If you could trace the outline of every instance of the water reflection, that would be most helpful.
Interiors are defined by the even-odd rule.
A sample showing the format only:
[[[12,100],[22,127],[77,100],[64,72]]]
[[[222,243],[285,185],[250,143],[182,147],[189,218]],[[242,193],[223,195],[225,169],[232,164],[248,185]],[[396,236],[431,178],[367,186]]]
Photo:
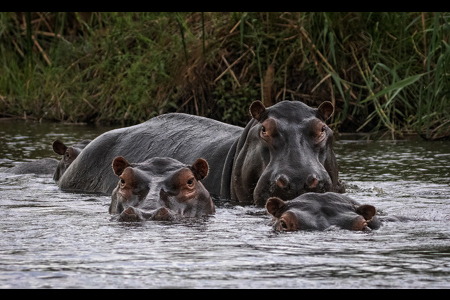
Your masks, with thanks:
[[[335,147],[342,179],[349,184],[348,194],[360,202],[374,204],[382,215],[397,215],[411,217],[409,222],[386,222],[381,229],[368,233],[347,231],[334,228],[321,232],[274,232],[271,227],[271,219],[263,209],[248,205],[236,205],[216,199],[216,215],[202,219],[171,222],[147,222],[132,224],[114,222],[108,213],[109,197],[101,195],[64,193],[57,188],[50,176],[1,174],[0,179],[0,227],[2,231],[0,242],[0,288],[159,288],[163,287],[202,288],[449,288],[450,262],[450,227],[448,222],[450,213],[450,144],[443,142],[430,143],[418,142],[381,142],[368,144],[364,142],[338,141]],[[56,137],[70,144],[85,139],[91,139],[108,129],[19,122],[0,127],[0,171],[10,167],[17,162],[46,157],[58,157],[51,151],[51,144]]]
[[[52,151],[52,144],[54,140],[58,139],[69,145],[74,144],[84,139],[92,139],[104,132],[114,127],[99,127],[75,125],[55,123],[41,123],[30,121],[14,120],[12,121],[0,121],[0,142],[3,146],[0,146],[0,167],[11,167],[16,163],[40,158],[51,157],[58,159],[61,157]]]
[[[370,142],[338,141],[335,148],[338,158],[340,170],[346,178],[351,179],[355,177],[360,180],[374,180],[378,181],[401,180],[412,180],[427,181],[448,184],[450,183],[450,169],[449,165],[450,157],[450,151],[449,142],[434,142],[432,143],[420,141],[400,141],[395,143],[388,141]]]

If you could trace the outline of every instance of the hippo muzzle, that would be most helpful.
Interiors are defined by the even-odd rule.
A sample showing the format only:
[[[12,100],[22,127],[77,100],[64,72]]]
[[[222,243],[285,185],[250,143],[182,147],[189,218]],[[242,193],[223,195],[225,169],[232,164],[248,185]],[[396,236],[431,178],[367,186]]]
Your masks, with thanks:
[[[284,200],[290,200],[309,192],[323,193],[331,190],[332,184],[331,178],[323,167],[318,163],[319,165],[316,169],[310,168],[296,172],[287,172],[292,166],[288,168],[283,168],[283,172],[276,172],[268,168],[265,171],[260,178],[253,193],[254,204],[261,206],[265,204],[266,200],[270,197],[277,197]]]
[[[112,194],[112,199],[109,211],[112,214],[120,214],[119,221],[138,221],[150,219],[155,220],[165,220],[176,215],[186,217],[199,217],[216,213],[214,204],[209,193],[200,181],[206,177],[209,171],[209,166],[205,159],[199,158],[191,165],[186,165],[174,159],[167,157],[156,157],[145,161],[141,163],[131,164],[124,158],[119,156],[114,159],[112,165],[114,172],[119,178],[119,182]]]

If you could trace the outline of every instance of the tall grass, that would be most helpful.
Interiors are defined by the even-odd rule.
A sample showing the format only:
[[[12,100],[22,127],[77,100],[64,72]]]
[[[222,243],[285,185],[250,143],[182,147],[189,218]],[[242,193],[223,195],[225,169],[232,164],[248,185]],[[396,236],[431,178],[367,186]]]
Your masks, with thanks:
[[[144,13],[13,13],[1,12],[0,17],[0,114],[7,116],[26,116],[30,118],[80,122],[136,124],[159,114],[176,111],[206,116],[237,125],[244,125],[248,120],[248,105],[258,98],[268,105],[284,100],[299,100],[316,107],[324,100],[332,101],[337,108],[330,125],[336,132],[368,132],[386,134],[395,139],[405,134],[417,133],[429,140],[450,138],[449,64],[450,58],[448,13],[318,12]]]

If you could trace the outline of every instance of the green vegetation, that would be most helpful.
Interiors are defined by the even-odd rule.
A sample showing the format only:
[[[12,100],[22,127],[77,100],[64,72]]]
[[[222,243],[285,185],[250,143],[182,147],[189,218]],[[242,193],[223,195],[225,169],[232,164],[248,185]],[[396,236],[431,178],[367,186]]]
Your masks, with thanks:
[[[204,12],[162,13],[83,13],[55,12],[29,13],[0,12],[0,116],[17,116],[73,122],[136,124],[159,114],[176,111],[200,115],[242,126],[249,120],[248,107],[253,100],[260,99],[268,106],[283,100],[300,100],[313,107],[326,100],[333,102],[337,108],[329,127],[338,132],[368,132],[400,137],[405,134],[417,133],[429,140],[450,138],[450,47],[448,43],[450,34],[450,13],[332,12],[244,12],[216,13]]]

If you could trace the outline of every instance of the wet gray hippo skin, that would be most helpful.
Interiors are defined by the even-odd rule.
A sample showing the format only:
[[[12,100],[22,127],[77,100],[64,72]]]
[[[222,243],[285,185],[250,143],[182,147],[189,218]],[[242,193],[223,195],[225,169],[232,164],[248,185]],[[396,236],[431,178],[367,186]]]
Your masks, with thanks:
[[[51,158],[40,159],[35,161],[25,162],[19,164],[11,168],[6,170],[5,173],[14,174],[53,174],[57,165],[58,165],[58,160]]]
[[[332,131],[324,122],[334,113],[334,108],[330,102],[323,102],[316,110],[300,102],[294,101],[285,101],[266,109],[261,102],[256,101],[249,107],[253,119],[247,126],[238,143],[233,165],[231,179],[231,198],[246,202],[252,202],[263,207],[269,197],[276,196],[284,200],[289,200],[307,192],[345,192],[344,186],[338,181],[338,168],[335,156],[332,149],[333,135]]]
[[[138,125],[109,131],[94,139],[82,152],[61,177],[58,184],[62,190],[96,192],[111,194],[117,183],[117,178],[110,168],[111,161],[118,156],[123,156],[129,161],[138,163],[157,156],[171,157],[185,164],[193,164],[197,158],[202,158],[209,162],[210,173],[203,183],[211,195],[242,202],[254,203],[262,207],[270,196],[276,196],[288,201],[305,192],[345,191],[338,181],[338,168],[332,148],[332,132],[324,123],[331,116],[334,108],[330,102],[323,102],[317,110],[297,101],[282,101],[266,109],[260,101],[254,101],[250,107],[250,113],[253,118],[244,129],[206,118],[184,114],[169,114],[158,116]]]
[[[372,229],[377,229],[382,225],[376,215],[376,210],[374,206],[365,204],[361,205],[356,201],[345,195],[329,192],[326,193],[306,193],[290,201],[286,202],[276,197],[269,198],[266,204],[266,208],[269,213],[274,216],[275,222],[273,226],[275,230],[284,231],[311,230],[325,230],[331,226],[335,226],[339,228],[358,231],[369,231]]]
[[[209,175],[202,182],[211,194],[219,195],[222,172],[225,160],[230,149],[242,132],[242,128],[222,123],[211,119],[185,114],[174,113],[155,117],[141,124],[109,131],[99,136],[90,143],[86,147],[69,167],[60,179],[58,185],[62,190],[73,191],[96,192],[111,194],[117,185],[117,177],[111,169],[111,163],[115,157],[120,156],[133,163],[139,163],[154,157],[170,157],[183,163],[191,165],[199,158],[203,158],[208,162],[210,169]]]
[[[68,167],[88,144],[92,141],[90,140],[84,140],[72,146],[66,146],[62,141],[57,140],[52,143],[53,150],[55,153],[61,155],[62,157],[53,172],[53,178],[57,183]]]
[[[197,159],[193,165],[187,165],[169,157],[155,157],[138,164],[130,164],[124,157],[116,157],[112,164],[114,172],[119,178],[116,188],[112,191],[112,200],[109,210],[110,214],[119,214],[118,221],[166,220],[172,220],[178,217],[198,217],[215,214],[215,207],[210,195],[200,181],[206,177],[209,171],[208,163],[203,159]]]

